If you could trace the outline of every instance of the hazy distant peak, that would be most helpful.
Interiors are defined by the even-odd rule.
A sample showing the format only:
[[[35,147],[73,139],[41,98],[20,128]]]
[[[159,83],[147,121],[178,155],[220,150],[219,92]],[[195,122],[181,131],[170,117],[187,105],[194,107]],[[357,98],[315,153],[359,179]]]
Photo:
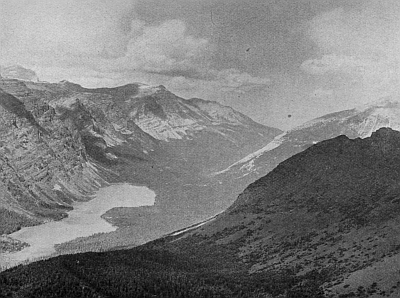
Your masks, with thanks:
[[[399,128],[400,124],[398,120],[400,113],[400,97],[394,96],[387,96],[366,104],[360,105],[352,109],[345,110],[328,114],[311,120],[288,131],[289,132],[294,132],[313,127],[317,127],[323,125],[328,125],[329,122],[344,121],[357,115],[366,121],[367,119],[374,120],[377,125],[379,121],[374,119],[384,119],[388,122],[384,126],[395,128]],[[379,127],[379,125],[372,129],[366,134],[361,134],[363,137],[368,136]]]
[[[363,111],[367,110],[371,108],[400,108],[400,96],[386,96],[375,101],[356,107],[355,109],[359,111]]]
[[[75,84],[67,80],[63,80],[58,83],[60,84],[67,84],[65,85],[71,84],[78,85],[76,84]]]
[[[5,66],[0,66],[0,74],[2,78],[11,79],[16,79],[20,80],[37,82],[39,79],[36,73],[32,70],[23,67],[19,65],[11,65],[13,66],[9,66],[3,67]]]
[[[210,100],[206,100],[198,98],[193,98],[186,101],[190,104],[198,108],[204,113],[211,119],[218,122],[221,121],[233,124],[250,125],[260,125],[252,120],[252,119],[228,106],[223,105],[215,101]]]

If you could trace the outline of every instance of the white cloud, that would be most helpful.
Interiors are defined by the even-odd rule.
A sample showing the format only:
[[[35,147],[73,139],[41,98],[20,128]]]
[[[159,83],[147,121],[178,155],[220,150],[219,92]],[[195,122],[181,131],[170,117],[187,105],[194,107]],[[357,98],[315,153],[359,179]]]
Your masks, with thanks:
[[[197,68],[204,68],[201,64],[209,45],[208,40],[191,36],[187,31],[186,24],[179,20],[170,20],[156,26],[150,26],[143,21],[135,17],[134,8],[135,1],[126,0],[0,0],[0,64],[20,64],[38,69],[49,68],[60,68],[77,70],[81,73],[95,70],[101,73],[116,72],[176,72],[180,71],[195,72]]]
[[[218,79],[221,83],[223,87],[230,88],[244,88],[242,87],[252,88],[260,86],[269,85],[271,82],[270,78],[256,77],[244,72],[241,72],[235,69],[229,69],[221,71],[217,74]]]
[[[216,70],[210,62],[214,48],[207,39],[194,36],[189,33],[186,23],[177,19],[171,19],[155,25],[149,25],[135,14],[135,0],[0,0],[0,65],[19,64],[35,70],[41,79],[51,81],[66,79],[92,87],[103,84],[107,86],[136,81],[152,84],[169,84],[178,90],[194,90],[197,84],[214,90],[243,93],[256,88],[261,88],[270,83],[269,79],[255,76],[235,69]]]
[[[147,26],[143,23],[133,22],[132,31],[134,35],[128,42],[126,52],[124,56],[114,61],[110,61],[109,67],[131,70],[135,70],[139,69],[143,71],[161,73],[175,71],[183,71],[200,68],[197,61],[207,50],[208,42],[206,39],[196,38],[187,34],[186,24],[179,20],[169,20],[158,26]]]
[[[334,54],[325,55],[319,59],[313,59],[307,60],[301,64],[301,68],[305,71],[311,74],[315,75],[319,75],[326,74],[332,72],[338,72],[350,74],[364,74],[367,70],[373,63],[372,61],[358,58],[352,56],[338,55]]]
[[[368,0],[361,8],[345,10],[344,8],[339,8],[315,17],[310,23],[309,30],[310,37],[320,48],[323,53],[334,53],[342,55],[355,56],[363,56],[377,59],[378,58],[398,59],[400,55],[399,51],[400,47],[400,36],[398,33],[400,29],[400,2],[392,0]]]
[[[0,0],[1,9],[0,13],[2,34],[0,54],[2,63],[41,64],[78,64],[103,55],[116,56],[123,54],[124,48],[127,41],[123,25],[123,20],[133,8],[133,2],[126,0],[103,0],[99,1],[93,0],[62,0],[58,1],[50,0]]]
[[[205,76],[210,79],[199,79],[187,78],[182,76],[174,78],[165,83],[167,85],[174,90],[181,91],[196,90],[200,88],[212,90],[218,90],[218,92],[226,92],[245,93],[257,88],[263,88],[271,84],[271,79],[263,77],[259,77],[253,76],[245,72],[242,72],[236,69],[229,69],[220,71],[214,70],[209,70]]]
[[[400,1],[388,0],[369,0],[354,8],[340,8],[318,15],[309,22],[308,31],[309,37],[319,48],[319,57],[305,61],[301,66],[302,71],[317,76],[331,76],[344,80],[349,79],[357,84],[357,88],[368,90],[371,94],[375,92],[379,94],[383,92],[397,92],[400,78],[400,71],[399,67],[400,59]]]

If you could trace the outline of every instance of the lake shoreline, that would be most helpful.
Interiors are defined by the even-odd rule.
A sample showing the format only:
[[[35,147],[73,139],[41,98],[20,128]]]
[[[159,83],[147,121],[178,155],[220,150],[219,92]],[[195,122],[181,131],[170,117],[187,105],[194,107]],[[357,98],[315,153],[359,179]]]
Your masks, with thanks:
[[[30,245],[17,252],[5,253],[0,253],[0,265],[10,268],[22,263],[31,262],[35,260],[50,257],[56,254],[55,246],[79,238],[85,238],[97,233],[107,233],[119,229],[101,215],[116,207],[131,208],[154,205],[156,195],[154,191],[143,185],[137,185],[126,183],[114,183],[100,188],[95,192],[90,200],[82,202],[74,202],[72,211],[67,212],[68,216],[58,221],[50,221],[40,225],[29,227],[25,227],[7,236],[13,239],[27,243]]]

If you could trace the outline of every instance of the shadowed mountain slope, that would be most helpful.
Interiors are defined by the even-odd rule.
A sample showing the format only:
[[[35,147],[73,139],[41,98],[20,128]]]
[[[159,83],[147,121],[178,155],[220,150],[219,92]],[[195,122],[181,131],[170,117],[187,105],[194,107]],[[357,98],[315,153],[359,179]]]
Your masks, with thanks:
[[[398,297],[400,245],[400,203],[400,133],[389,128],[383,128],[364,139],[351,139],[341,136],[317,144],[283,162],[266,176],[249,185],[230,208],[198,228],[173,234],[132,250],[73,256],[75,262],[68,262],[62,257],[7,271],[0,275],[0,279],[9,286],[3,291],[23,293],[11,287],[21,275],[26,279],[33,279],[37,271],[45,268],[53,272],[71,266],[68,274],[60,273],[64,281],[77,277],[79,282],[83,282],[82,272],[98,273],[102,280],[119,280],[120,272],[132,272],[129,268],[119,269],[121,254],[124,260],[141,258],[150,262],[154,267],[139,265],[147,274],[158,274],[161,267],[169,277],[178,272],[187,278],[195,277],[197,281],[213,288],[210,297]],[[142,257],[146,254],[171,254],[189,265],[189,269],[176,269],[179,260],[171,261],[165,269],[161,257]],[[89,284],[97,290],[107,290],[107,285]],[[47,288],[52,283],[39,278],[40,282]],[[100,267],[107,260],[109,270]],[[240,294],[235,286],[239,285],[245,292]],[[27,293],[35,288],[32,283]],[[142,286],[144,282],[135,279]]]
[[[182,237],[182,242],[194,242],[199,246],[210,245],[210,251],[221,246],[227,246],[235,249],[241,260],[249,265],[249,272],[259,272],[290,269],[299,276],[315,271],[328,274],[324,284],[326,294],[332,293],[334,298],[341,293],[357,292],[360,285],[364,292],[376,281],[379,285],[376,290],[384,291],[389,294],[392,290],[392,298],[400,294],[395,287],[398,279],[389,277],[395,269],[388,265],[386,273],[381,268],[380,277],[347,281],[347,277],[367,271],[383,262],[400,258],[399,252],[400,172],[400,132],[385,127],[372,134],[369,138],[352,140],[344,136],[321,142],[279,164],[272,172],[248,186],[231,207],[213,221]]]
[[[225,188],[225,191],[221,190],[222,196],[228,196],[234,194],[238,195],[244,190],[246,186],[272,171],[279,163],[321,141],[333,138],[341,135],[345,135],[350,138],[364,138],[370,136],[373,132],[382,127],[389,127],[395,130],[400,130],[400,104],[398,100],[390,97],[381,99],[375,102],[349,110],[342,111],[326,115],[315,119],[288,131],[278,136],[271,142],[267,144],[262,148],[256,151],[226,168],[213,174],[211,177],[221,184],[221,188]]]

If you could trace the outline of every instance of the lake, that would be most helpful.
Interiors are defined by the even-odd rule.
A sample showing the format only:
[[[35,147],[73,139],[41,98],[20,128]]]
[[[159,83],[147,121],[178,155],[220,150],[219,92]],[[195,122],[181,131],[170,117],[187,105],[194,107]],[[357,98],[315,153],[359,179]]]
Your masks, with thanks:
[[[38,226],[24,228],[8,236],[27,243],[31,245],[18,252],[0,254],[0,265],[8,267],[13,266],[26,261],[49,256],[55,252],[54,245],[70,241],[79,237],[85,237],[102,232],[114,232],[117,228],[100,217],[106,212],[115,207],[134,207],[154,205],[155,199],[155,193],[146,187],[127,184],[116,184],[99,189],[95,194],[93,199],[87,202],[77,202],[73,205],[74,209],[68,213],[68,217],[58,221],[49,222]]]

